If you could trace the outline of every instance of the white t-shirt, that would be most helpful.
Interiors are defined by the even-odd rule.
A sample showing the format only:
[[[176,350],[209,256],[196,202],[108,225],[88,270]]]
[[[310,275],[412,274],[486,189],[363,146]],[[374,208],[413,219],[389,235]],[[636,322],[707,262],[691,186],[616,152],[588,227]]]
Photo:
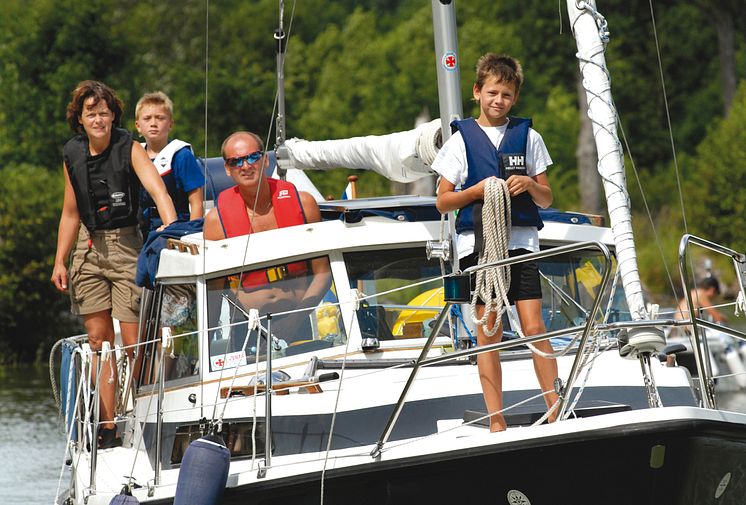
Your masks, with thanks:
[[[459,189],[466,182],[468,171],[465,145],[461,133],[457,130],[439,151],[432,165],[432,169]],[[527,175],[533,177],[546,171],[552,162],[541,135],[531,128],[528,135],[526,158]],[[512,226],[509,249],[526,249],[533,252],[539,251],[538,229],[534,227],[524,227]],[[467,231],[458,235],[457,240],[458,258],[462,258],[474,252],[475,240],[473,231]],[[497,148],[501,142],[507,128],[508,123],[501,126],[492,127],[479,126]]]

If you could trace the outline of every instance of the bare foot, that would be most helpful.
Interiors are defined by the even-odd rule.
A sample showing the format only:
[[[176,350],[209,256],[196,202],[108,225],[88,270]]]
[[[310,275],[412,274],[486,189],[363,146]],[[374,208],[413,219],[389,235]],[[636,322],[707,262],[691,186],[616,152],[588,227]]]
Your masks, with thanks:
[[[505,431],[507,427],[507,424],[502,414],[495,414],[490,417],[490,432],[496,432]]]

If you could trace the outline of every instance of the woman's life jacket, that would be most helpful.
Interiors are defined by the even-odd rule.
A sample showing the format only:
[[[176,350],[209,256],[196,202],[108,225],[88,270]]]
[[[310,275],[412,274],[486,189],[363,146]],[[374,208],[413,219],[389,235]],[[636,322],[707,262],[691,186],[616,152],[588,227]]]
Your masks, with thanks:
[[[63,150],[63,156],[74,192],[81,221],[89,231],[105,229],[114,229],[137,224],[138,218],[140,182],[132,168],[131,155],[133,139],[131,133],[123,129],[113,127],[109,146],[103,153],[94,156],[90,155],[87,135],[77,135],[66,143]]]
[[[508,123],[506,131],[497,150],[487,135],[473,118],[454,121],[450,124],[460,132],[465,144],[468,170],[466,182],[461,189],[466,189],[493,175],[506,180],[512,175],[527,175],[526,156],[529,129],[532,123],[530,119],[511,117]],[[527,191],[511,198],[511,226],[533,226],[540,229],[544,226],[536,205]],[[459,233],[475,229],[475,222],[481,223],[481,210],[475,216],[475,206],[480,209],[483,202],[478,200],[459,210],[456,223],[456,229]]]
[[[297,189],[293,184],[282,180],[268,178],[273,210],[278,228],[288,227],[307,223]],[[238,185],[219,193],[217,205],[219,218],[226,238],[252,234],[251,224],[246,210],[246,204],[239,191]],[[309,268],[306,260],[275,267],[249,272],[243,275],[241,285],[246,290],[251,290],[257,287],[288,278],[298,277],[305,274]]]

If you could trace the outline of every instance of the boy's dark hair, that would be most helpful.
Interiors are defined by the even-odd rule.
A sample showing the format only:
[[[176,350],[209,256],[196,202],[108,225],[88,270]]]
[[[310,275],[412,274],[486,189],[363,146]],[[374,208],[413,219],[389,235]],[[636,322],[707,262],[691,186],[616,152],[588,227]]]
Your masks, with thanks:
[[[85,101],[93,96],[94,99],[93,106],[97,105],[101,100],[105,101],[108,107],[114,115],[113,126],[119,126],[124,107],[123,103],[113,90],[103,83],[98,81],[90,80],[84,80],[78,84],[72,94],[71,100],[67,106],[66,115],[66,119],[68,124],[73,131],[77,133],[83,133],[84,129],[79,119],[83,112]]]
[[[716,294],[720,295],[720,288],[719,281],[714,276],[709,276],[702,279],[699,284],[699,288],[707,290],[714,287]]]
[[[489,77],[494,77],[499,82],[515,85],[516,93],[519,92],[523,82],[523,74],[520,62],[516,59],[507,55],[498,55],[494,53],[488,53],[480,57],[476,66],[476,76],[475,85],[480,90]]]

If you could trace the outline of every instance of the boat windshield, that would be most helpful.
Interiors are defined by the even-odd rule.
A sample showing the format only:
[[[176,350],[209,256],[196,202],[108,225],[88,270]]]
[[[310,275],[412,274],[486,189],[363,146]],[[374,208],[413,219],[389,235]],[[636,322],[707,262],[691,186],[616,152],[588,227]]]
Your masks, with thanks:
[[[601,285],[603,268],[603,259],[596,251],[576,251],[547,258],[539,262],[539,266],[543,300],[542,306],[545,323],[548,331],[561,329],[584,324]],[[614,282],[610,282],[605,293],[602,293],[601,310],[596,320],[611,322],[630,319],[629,311],[620,285],[615,291],[611,305],[608,302]],[[616,261],[613,257],[612,269],[616,269]],[[608,308],[610,313],[606,314]]]
[[[407,248],[403,249],[344,253],[351,288],[357,288],[365,298],[357,313],[362,338],[374,337],[380,340],[427,337],[440,309],[444,305],[440,265],[438,260],[426,260],[424,248]],[[543,297],[543,315],[548,332],[584,324],[601,284],[603,263],[602,257],[595,251],[577,251],[543,259],[539,263]],[[601,312],[597,319],[611,322],[630,319],[623,292],[617,288],[611,306],[608,303],[612,282],[602,296]],[[429,278],[429,282],[413,285]],[[610,308],[608,317],[603,314]]]
[[[163,285],[159,293],[160,297],[152,307],[155,325],[143,330],[143,335],[150,335],[144,347],[142,362],[137,365],[140,375],[139,384],[144,385],[154,384],[158,379],[160,366],[163,367],[165,381],[187,378],[194,378],[199,375],[199,364],[196,285],[192,284]],[[171,336],[170,344],[161,360],[160,354],[162,349],[160,338],[165,333]],[[147,299],[152,298],[152,292],[147,292]]]
[[[345,343],[347,338],[342,322],[335,287],[331,275],[329,259],[325,256],[311,259],[277,264],[259,269],[227,275],[209,280],[207,302],[208,315],[210,364],[211,371],[243,365],[249,362],[246,358],[258,355],[260,361],[266,358],[265,331],[257,340],[257,330],[248,330],[248,314],[253,308],[259,312],[261,328],[271,330],[273,357],[288,356],[325,348]],[[271,321],[266,317],[271,314]]]
[[[438,260],[427,260],[424,247],[407,248],[345,253],[344,257],[351,288],[356,288],[364,298],[357,312],[357,316],[362,338],[374,337],[380,340],[388,340],[396,338],[412,338],[428,336],[432,325],[444,303],[443,296],[440,264]],[[412,284],[427,281],[417,285]]]

